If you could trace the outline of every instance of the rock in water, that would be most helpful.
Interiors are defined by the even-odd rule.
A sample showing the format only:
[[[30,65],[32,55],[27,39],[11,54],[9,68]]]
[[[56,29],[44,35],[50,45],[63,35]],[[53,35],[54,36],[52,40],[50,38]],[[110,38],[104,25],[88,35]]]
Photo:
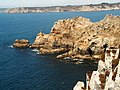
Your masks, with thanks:
[[[107,45],[107,47],[116,46],[118,46],[120,43],[120,37],[119,39],[120,33],[120,16],[106,15],[104,19],[98,22],[91,22],[90,19],[89,19],[82,17],[77,17],[69,19],[59,20],[56,22],[55,22],[53,27],[52,28],[50,33],[48,34],[44,34],[41,32],[38,34],[34,42],[34,46],[35,45],[39,47],[40,47],[41,44],[43,46],[41,52],[45,49],[49,49],[52,51],[54,51],[53,48],[57,48],[57,49],[62,47],[63,48],[68,48],[69,50],[69,52],[73,53],[68,55],[72,58],[74,58],[79,55],[85,56],[86,55],[90,55],[93,59],[94,55],[100,55],[101,53],[101,48],[104,49],[105,49],[104,46]],[[56,57],[59,58],[59,57],[60,56]],[[91,53],[90,51],[91,49]],[[73,54],[74,52],[74,56]]]
[[[23,48],[24,47],[35,48],[39,50],[42,54],[55,53],[62,53],[61,55],[56,58],[62,58],[69,57],[75,59],[76,57],[79,59],[89,59],[89,58],[93,59],[95,58],[96,60],[96,56],[95,56],[96,54],[98,59],[99,58],[101,53],[101,50],[104,49],[104,51],[105,51],[107,47],[114,47],[120,45],[120,16],[106,15],[104,19],[98,22],[91,22],[90,19],[89,19],[82,17],[76,17],[69,19],[59,20],[56,22],[54,24],[49,34],[45,34],[42,32],[41,32],[37,35],[35,40],[33,44],[31,45],[29,45],[28,41],[24,40],[16,40],[14,44],[12,45],[15,47]],[[63,48],[62,50],[60,49]]]
[[[16,39],[14,45],[13,43],[13,47],[18,48],[28,48],[29,46],[29,41],[25,39],[21,39],[21,40]]]

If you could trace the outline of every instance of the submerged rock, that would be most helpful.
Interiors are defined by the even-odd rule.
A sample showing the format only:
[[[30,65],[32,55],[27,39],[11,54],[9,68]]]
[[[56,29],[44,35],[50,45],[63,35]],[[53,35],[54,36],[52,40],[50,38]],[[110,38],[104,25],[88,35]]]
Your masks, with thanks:
[[[14,45],[13,43],[13,47],[18,48],[28,48],[29,46],[29,41],[25,39],[21,39],[21,40],[16,39]]]

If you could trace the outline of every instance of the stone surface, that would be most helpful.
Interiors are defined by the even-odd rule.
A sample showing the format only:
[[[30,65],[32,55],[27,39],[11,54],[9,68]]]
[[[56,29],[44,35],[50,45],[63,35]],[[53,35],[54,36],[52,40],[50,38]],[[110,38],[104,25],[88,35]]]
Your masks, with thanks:
[[[68,57],[74,59],[88,59],[90,60],[95,59],[96,60],[100,59],[101,51],[103,50],[105,51],[107,47],[112,47],[119,46],[120,44],[120,16],[106,15],[104,19],[98,22],[91,22],[90,19],[89,19],[82,17],[76,17],[67,19],[59,20],[56,22],[54,24],[49,34],[45,34],[42,32],[41,32],[37,35],[35,40],[33,44],[31,45],[29,45],[29,41],[27,40],[16,40],[14,44],[13,45],[14,47],[18,47],[21,48],[26,47],[38,49],[41,54],[60,53],[62,53],[56,57],[58,58],[61,59]]]
[[[72,89],[75,90],[84,90],[84,83],[79,81],[78,81],[74,88]]]
[[[74,58],[76,57],[84,59],[88,59],[88,55],[90,56],[89,59],[91,58],[94,59],[100,59],[101,50],[105,49],[105,45],[107,47],[112,47],[120,45],[120,16],[106,15],[104,19],[98,22],[91,22],[90,19],[85,18],[81,17],[77,17],[69,19],[59,20],[56,22],[55,22],[53,27],[52,28],[50,33],[49,34],[45,34],[41,32],[38,34],[35,40],[33,45],[40,46],[41,44],[43,49],[41,49],[40,48],[40,52],[45,52],[46,48],[47,49],[46,52],[51,52],[51,53],[55,52],[54,49],[58,49],[63,48],[67,49],[68,51],[56,57],[59,58],[63,58],[67,57]],[[61,50],[57,50],[60,52],[61,52]]]
[[[105,54],[105,55],[104,59],[102,55],[101,60],[99,60],[98,67],[97,71],[89,72],[86,74],[86,89],[84,90],[120,90],[120,59],[119,57],[120,53],[120,49],[118,46],[116,50],[116,48],[112,49],[114,48],[110,49],[112,48],[107,48]],[[83,90],[81,89],[80,88],[81,88],[81,84],[76,84],[74,88],[72,89],[75,90]],[[80,89],[75,88],[78,87],[80,87],[78,88]]]
[[[25,39],[21,39],[21,40],[16,39],[14,45],[13,43],[13,47],[18,48],[25,48],[29,47],[29,41]]]

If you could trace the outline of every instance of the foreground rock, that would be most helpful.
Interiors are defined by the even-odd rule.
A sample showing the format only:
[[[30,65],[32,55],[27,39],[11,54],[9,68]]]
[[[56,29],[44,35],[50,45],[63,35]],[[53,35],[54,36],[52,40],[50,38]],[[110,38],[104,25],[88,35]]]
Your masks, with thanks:
[[[14,45],[13,43],[13,47],[18,48],[28,48],[29,46],[29,41],[25,39],[21,39],[21,40],[16,39]]]
[[[97,71],[88,71],[86,75],[86,87],[85,87],[83,82],[79,81],[78,82],[73,89],[74,90],[120,90],[120,48],[116,48],[112,49],[114,48],[110,49],[112,48],[108,49],[107,47],[105,54],[104,52],[101,56],[101,59],[99,60],[98,67]]]

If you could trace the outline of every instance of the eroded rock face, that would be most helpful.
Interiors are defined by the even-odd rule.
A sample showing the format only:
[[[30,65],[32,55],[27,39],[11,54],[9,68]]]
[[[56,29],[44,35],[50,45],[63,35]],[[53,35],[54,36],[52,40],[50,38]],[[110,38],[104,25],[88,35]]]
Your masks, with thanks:
[[[119,40],[120,42],[120,16],[118,16],[106,15],[104,19],[98,22],[92,23],[89,19],[81,17],[77,17],[70,19],[58,20],[58,22],[55,22],[54,25],[51,30],[50,34],[44,34],[40,32],[37,36],[35,41],[34,44],[39,45],[43,45],[43,46],[42,50],[45,51],[44,48],[47,49],[53,49],[55,48],[60,49],[61,47],[64,48],[69,48],[69,52],[75,53],[73,57],[72,55],[73,59],[77,54],[77,58],[80,54],[83,55],[89,55],[91,50],[92,52],[91,54],[96,55],[100,55],[101,51],[101,49],[104,49],[104,45],[106,45],[109,47],[113,46],[117,46],[120,44]],[[64,55],[68,57],[69,56],[73,54],[67,54],[69,55]],[[81,56],[80,57],[81,59]]]
[[[115,47],[119,45],[120,45],[120,16],[118,16],[106,15],[104,19],[98,22],[91,22],[90,19],[85,18],[81,17],[77,17],[69,19],[59,20],[56,22],[55,22],[53,27],[52,28],[50,33],[49,34],[45,34],[41,32],[37,35],[35,40],[33,44],[29,46],[31,48],[37,48],[42,54],[55,53],[62,52],[66,52],[56,57],[58,58],[62,58],[66,57],[82,59],[94,59],[99,59],[101,52],[101,50],[105,49],[107,47]],[[28,46],[29,42],[24,40],[16,40],[13,46],[16,47],[28,47]],[[62,47],[62,51],[61,49]]]
[[[16,39],[14,45],[13,43],[13,47],[18,48],[25,48],[29,47],[29,41],[25,39],[21,39],[21,40]]]

